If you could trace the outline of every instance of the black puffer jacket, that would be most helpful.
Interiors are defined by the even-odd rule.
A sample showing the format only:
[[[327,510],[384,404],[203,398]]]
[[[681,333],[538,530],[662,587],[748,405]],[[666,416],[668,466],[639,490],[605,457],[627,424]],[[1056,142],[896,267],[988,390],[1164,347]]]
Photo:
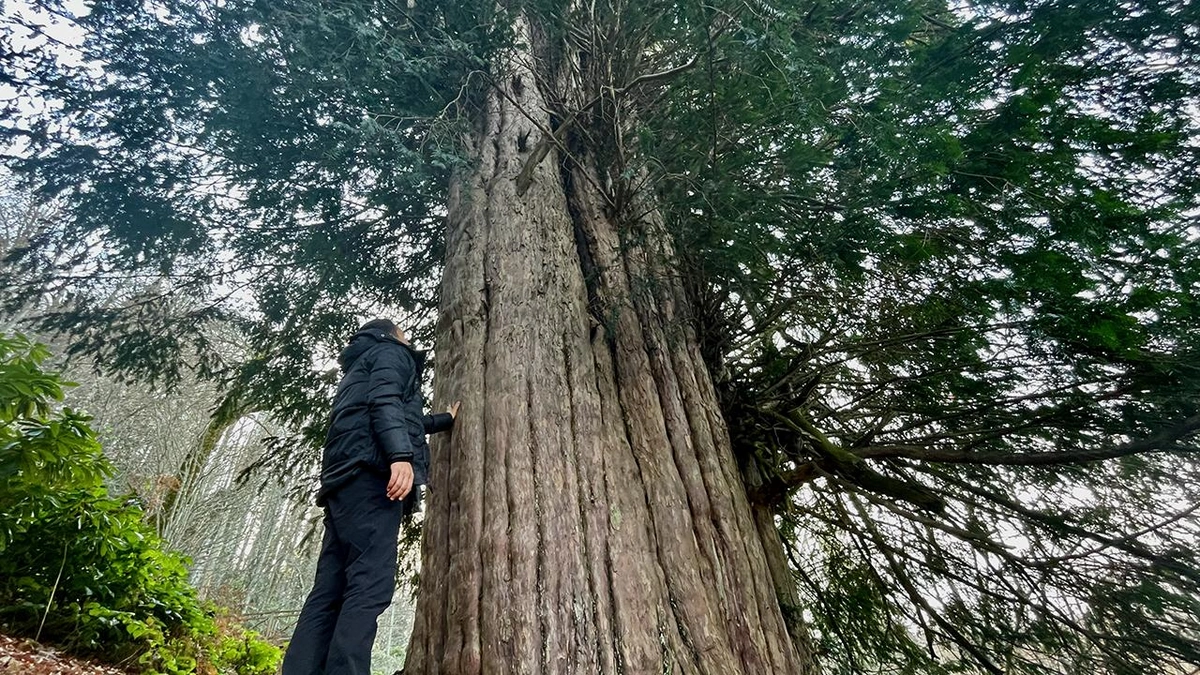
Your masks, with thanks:
[[[360,471],[371,471],[387,476],[390,463],[400,461],[412,462],[414,472],[414,487],[426,484],[430,452],[424,435],[450,429],[454,419],[447,413],[425,416],[420,382],[425,356],[382,330],[369,330],[356,333],[338,359],[343,372],[332,407],[331,419],[323,454],[321,483],[316,502],[323,504],[327,495],[336,490]]]

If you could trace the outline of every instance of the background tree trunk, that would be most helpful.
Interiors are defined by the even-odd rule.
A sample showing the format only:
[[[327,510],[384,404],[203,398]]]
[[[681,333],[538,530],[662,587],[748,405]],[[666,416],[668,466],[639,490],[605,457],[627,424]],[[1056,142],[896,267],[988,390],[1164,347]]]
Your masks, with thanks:
[[[515,181],[550,122],[551,103],[567,97],[547,95],[526,57],[518,56],[485,96],[483,112],[469,142],[475,163],[457,176],[451,189],[435,386],[438,404],[458,397],[465,401],[451,441],[435,441],[416,620],[405,673],[412,674],[533,673],[809,673],[816,666],[790,641],[763,549],[730,448],[728,434],[685,311],[681,286],[669,273],[674,258],[656,211],[621,225],[600,189],[602,175],[583,154],[566,157],[555,149],[533,169],[528,189],[520,195]]]
[[[152,519],[158,532],[172,540],[178,540],[184,533],[170,530],[176,529],[177,511],[181,502],[185,502],[190,494],[196,490],[205,468],[225,433],[237,422],[252,411],[236,391],[221,395],[201,435],[188,449],[175,474],[171,477],[173,485],[167,485],[161,506],[154,514]]]

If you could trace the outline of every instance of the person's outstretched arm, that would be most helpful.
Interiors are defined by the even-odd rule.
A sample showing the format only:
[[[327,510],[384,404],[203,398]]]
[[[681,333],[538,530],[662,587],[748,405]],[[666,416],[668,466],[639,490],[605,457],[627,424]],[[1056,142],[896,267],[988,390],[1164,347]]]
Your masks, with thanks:
[[[453,427],[461,402],[457,401],[450,406],[447,412],[425,415],[423,419],[424,432],[427,434],[434,434],[450,430]]]

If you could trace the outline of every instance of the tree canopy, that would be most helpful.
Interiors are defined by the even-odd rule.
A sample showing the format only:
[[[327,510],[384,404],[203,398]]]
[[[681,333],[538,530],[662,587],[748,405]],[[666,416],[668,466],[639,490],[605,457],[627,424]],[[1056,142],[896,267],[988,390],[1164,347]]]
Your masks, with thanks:
[[[564,128],[602,152],[613,209],[652,195],[674,239],[696,326],[753,503],[775,513],[802,596],[794,612],[812,625],[828,672],[1157,672],[1200,661],[1198,431],[1200,427],[1200,211],[1199,168],[1200,12],[1188,1],[835,2],[571,3],[196,1],[98,2],[81,11],[47,0],[12,9],[0,40],[6,58],[3,127],[12,169],[62,214],[12,255],[4,300],[9,309],[37,305],[39,327],[71,333],[75,350],[128,377],[172,379],[184,367],[219,380],[245,410],[268,410],[297,431],[270,455],[279,466],[320,439],[330,378],[324,365],[359,319],[377,312],[398,312],[428,336],[442,257],[444,204],[479,95],[499,77],[495,56],[514,47],[510,13],[539,16],[538,38],[602,67],[595,100],[554,102],[569,112],[529,144],[561,145]],[[210,322],[233,324],[248,337],[251,352],[231,362],[208,343]],[[111,282],[141,279],[136,293]]]

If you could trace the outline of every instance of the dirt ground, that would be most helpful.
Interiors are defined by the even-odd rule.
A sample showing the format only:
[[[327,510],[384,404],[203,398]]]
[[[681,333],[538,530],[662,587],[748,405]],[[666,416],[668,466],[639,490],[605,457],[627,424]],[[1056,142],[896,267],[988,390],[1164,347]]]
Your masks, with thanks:
[[[64,655],[51,648],[26,639],[16,639],[0,634],[0,672],[6,675],[13,674],[50,675],[128,675],[127,672],[113,667],[100,665]]]

